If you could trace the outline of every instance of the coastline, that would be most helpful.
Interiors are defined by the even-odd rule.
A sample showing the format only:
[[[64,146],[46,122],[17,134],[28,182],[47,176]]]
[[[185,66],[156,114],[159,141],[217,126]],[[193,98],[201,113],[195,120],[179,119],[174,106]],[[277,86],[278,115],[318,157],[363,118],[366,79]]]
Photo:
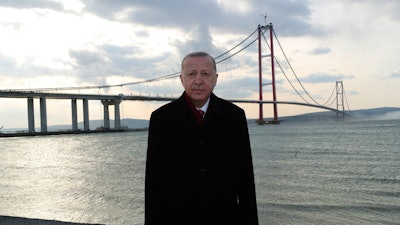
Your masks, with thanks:
[[[76,131],[68,130],[58,131],[38,132],[28,133],[30,132],[22,132],[4,133],[0,133],[0,138],[15,137],[19,137],[40,136],[54,135],[75,134],[83,134],[100,133],[121,132],[131,132],[142,131],[146,131],[149,129],[147,128],[138,128],[136,129],[100,129],[85,131],[80,130]]]
[[[0,224],[11,225],[59,225],[100,225],[102,224],[97,224],[79,223],[66,222],[54,220],[48,220],[29,218],[20,217],[8,216],[0,216]]]

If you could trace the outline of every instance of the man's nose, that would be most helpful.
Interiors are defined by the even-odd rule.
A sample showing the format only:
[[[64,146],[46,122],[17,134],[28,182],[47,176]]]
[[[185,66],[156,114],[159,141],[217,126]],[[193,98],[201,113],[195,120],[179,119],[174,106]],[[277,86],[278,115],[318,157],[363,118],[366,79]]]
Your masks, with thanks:
[[[195,83],[202,83],[203,81],[203,76],[201,74],[197,74],[195,77]]]

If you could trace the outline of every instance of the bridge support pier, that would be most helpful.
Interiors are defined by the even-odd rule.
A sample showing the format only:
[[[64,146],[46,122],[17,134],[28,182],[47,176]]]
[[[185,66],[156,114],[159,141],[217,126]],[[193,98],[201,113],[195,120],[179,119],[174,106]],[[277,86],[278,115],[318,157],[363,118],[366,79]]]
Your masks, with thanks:
[[[72,119],[72,131],[78,131],[78,127],[77,112],[77,101],[76,99],[72,99],[71,102],[71,109],[72,113],[71,111]]]
[[[101,100],[101,102],[103,105],[103,121],[104,125],[103,125],[105,129],[110,129],[110,125],[109,112],[109,105],[112,104],[108,101],[110,100]]]
[[[41,132],[43,133],[47,132],[47,115],[46,102],[46,98],[42,98],[44,97],[40,98],[40,112],[41,128]]]
[[[114,123],[115,129],[119,129],[121,128],[120,111],[120,105],[121,101],[119,100],[114,100],[114,115],[115,121],[114,119],[115,125]]]
[[[87,98],[84,98],[83,101],[83,111],[84,127],[84,131],[88,131],[90,130],[89,123],[89,103]]]
[[[28,115],[28,132],[30,133],[34,133],[35,131],[34,114],[34,103],[33,98],[29,98],[27,99]]]
[[[104,124],[104,128],[106,129],[110,129],[111,127],[110,128],[109,109],[109,105],[114,105],[114,127],[115,129],[119,129],[121,127],[120,116],[120,108],[119,106],[121,102],[120,100],[114,100],[104,99],[100,101],[103,105],[104,119],[103,118]]]

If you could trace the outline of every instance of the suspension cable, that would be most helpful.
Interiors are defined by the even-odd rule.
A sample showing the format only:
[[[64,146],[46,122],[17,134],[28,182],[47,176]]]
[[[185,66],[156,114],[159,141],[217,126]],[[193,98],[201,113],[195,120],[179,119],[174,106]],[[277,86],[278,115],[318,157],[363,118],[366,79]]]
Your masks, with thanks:
[[[329,98],[328,99],[323,105],[324,106],[329,106],[333,103],[328,104],[328,103],[331,99],[333,96],[335,91],[335,87],[334,87]]]
[[[275,60],[274,58],[275,61],[278,65],[281,71],[284,75],[286,79],[289,83],[291,86],[295,91],[299,97],[303,99],[306,103],[310,104],[299,92],[294,86],[293,84],[287,76],[280,63],[279,62],[279,61],[276,56],[274,56]],[[264,35],[263,33],[262,35],[266,43],[270,50],[271,50],[271,48],[269,44]]]
[[[227,54],[232,51],[232,50],[236,48],[242,44],[246,41],[258,31],[258,29],[257,29],[251,33],[248,37],[232,48],[224,53],[214,58],[215,60]],[[252,44],[254,42],[253,40]]]
[[[338,98],[337,100],[337,96],[333,97],[335,98],[332,98],[331,102],[329,104],[323,105],[328,107],[331,106],[336,102],[337,102]]]
[[[287,63],[291,69],[291,70],[293,73],[296,79],[307,95],[312,101],[318,105],[322,105],[318,103],[308,92],[305,88],[302,83],[299,79],[293,68],[284,51],[280,43],[274,30],[273,31],[275,38],[276,39],[279,46],[285,58]]]
[[[343,89],[343,93],[345,97],[347,107],[349,112],[351,111],[348,103],[346,92],[344,91],[344,87]]]
[[[216,62],[216,64],[220,63],[226,60],[231,58],[244,50],[254,43],[256,40],[257,42],[257,38],[256,38],[244,47],[238,51],[231,55],[221,60]]]

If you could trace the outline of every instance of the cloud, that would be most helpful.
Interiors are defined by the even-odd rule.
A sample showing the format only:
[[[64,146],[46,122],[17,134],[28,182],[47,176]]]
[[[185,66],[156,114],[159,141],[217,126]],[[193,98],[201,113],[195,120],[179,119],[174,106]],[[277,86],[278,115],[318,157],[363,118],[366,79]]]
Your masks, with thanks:
[[[317,47],[319,48],[315,48],[311,50],[311,54],[316,55],[326,54],[331,52],[331,49],[328,47]]]
[[[349,90],[345,92],[347,96],[348,95],[354,95],[352,96],[358,95],[361,93],[355,90]]]
[[[309,22],[309,19],[311,15],[311,10],[307,1],[276,0],[264,1],[259,0],[254,2],[254,6],[259,6],[252,13],[253,15],[257,15],[257,11],[264,10],[266,11],[268,17],[266,18],[270,21],[274,21],[274,29],[278,35],[285,36],[299,36],[308,35],[315,32],[319,33],[320,31],[315,30]]]
[[[16,81],[19,79],[39,77],[45,75],[54,75],[58,74],[67,73],[64,69],[60,68],[52,68],[44,66],[39,65],[35,65],[34,60],[34,58],[29,58],[25,60],[29,62],[19,63],[13,58],[0,53],[0,77],[5,80],[7,78],[11,78]],[[69,63],[60,59],[57,63],[66,65]],[[20,84],[23,82],[16,82]]]
[[[204,25],[198,25],[200,26],[195,26],[188,34],[188,39],[184,41],[176,40],[171,42],[171,45],[175,47],[182,56],[194,51],[203,51],[207,52],[212,55],[216,55],[219,54],[225,50],[219,49],[213,44],[213,39],[210,33],[208,26]]]
[[[395,71],[391,72],[388,78],[400,78],[400,70]]]
[[[12,75],[12,74],[15,70],[16,65],[16,61],[12,58],[2,54],[1,53],[0,51],[0,76],[3,75]]]
[[[158,63],[162,62],[168,59],[168,55],[164,53],[160,55],[144,57],[145,56],[135,55],[138,49],[132,46],[120,46],[105,44],[106,45],[95,46],[95,50],[80,49],[78,50],[70,50],[69,55],[72,61],[73,66],[76,73],[83,81],[89,81],[93,83],[106,84],[106,80],[109,75],[128,76],[131,80],[136,77],[138,79],[145,79],[157,77],[160,74],[154,74],[159,66]],[[166,72],[164,71],[160,71],[159,73]]]
[[[105,63],[106,61],[105,57],[100,56],[100,54],[86,50],[70,50],[69,55],[74,61],[77,66],[79,67],[83,67],[87,68],[92,66],[93,65],[100,65]]]
[[[175,0],[174,2],[161,0],[133,1],[115,0],[117,1],[99,0],[85,1],[84,10],[106,19],[111,20],[119,20],[124,22],[153,27],[172,28],[179,29],[183,31],[191,30],[193,26],[204,25],[209,25],[220,32],[239,33],[248,32],[250,28],[256,29],[257,23],[263,24],[262,14],[267,14],[267,21],[274,21],[279,29],[279,34],[287,36],[294,35],[303,35],[309,33],[312,29],[311,24],[307,21],[311,14],[310,10],[307,2],[287,0],[254,0],[238,2],[246,5],[247,10],[234,9],[239,7],[231,7],[234,3],[226,1],[204,0]]]
[[[348,79],[352,79],[355,77],[352,75],[348,75],[338,74],[332,75],[324,73],[314,73],[304,77],[300,78],[301,81],[307,83],[330,83],[335,82],[339,80]]]
[[[221,79],[217,84],[216,90],[215,92],[219,95],[224,96],[224,98],[236,99],[240,99],[251,98],[254,94],[258,92],[258,77],[245,77],[243,78],[235,79],[230,81],[226,81]],[[226,76],[230,76],[227,73]]]
[[[216,1],[210,0],[198,0],[190,1],[180,0],[172,2],[160,0],[138,1],[131,1],[117,0],[111,2],[107,0],[93,0],[85,3],[85,10],[103,18],[111,20],[115,20],[115,19],[136,24],[142,24],[146,26],[161,27],[179,27],[183,29],[190,29],[191,26],[197,24],[208,24],[217,22],[221,20],[214,20],[220,11],[220,8]]]
[[[398,21],[400,20],[400,16],[398,12],[400,11],[400,3],[399,1],[389,0],[373,1],[375,0],[364,0],[366,1],[362,1],[358,2],[358,3],[362,2],[364,7],[374,12],[370,14],[372,19],[374,20],[379,19]],[[346,4],[348,4],[348,1],[344,0],[340,0]]]
[[[58,11],[63,9],[63,5],[60,3],[53,0],[37,0],[33,1],[19,0],[2,0],[0,4],[1,6],[15,8],[21,9],[36,8],[42,8],[53,9]]]

